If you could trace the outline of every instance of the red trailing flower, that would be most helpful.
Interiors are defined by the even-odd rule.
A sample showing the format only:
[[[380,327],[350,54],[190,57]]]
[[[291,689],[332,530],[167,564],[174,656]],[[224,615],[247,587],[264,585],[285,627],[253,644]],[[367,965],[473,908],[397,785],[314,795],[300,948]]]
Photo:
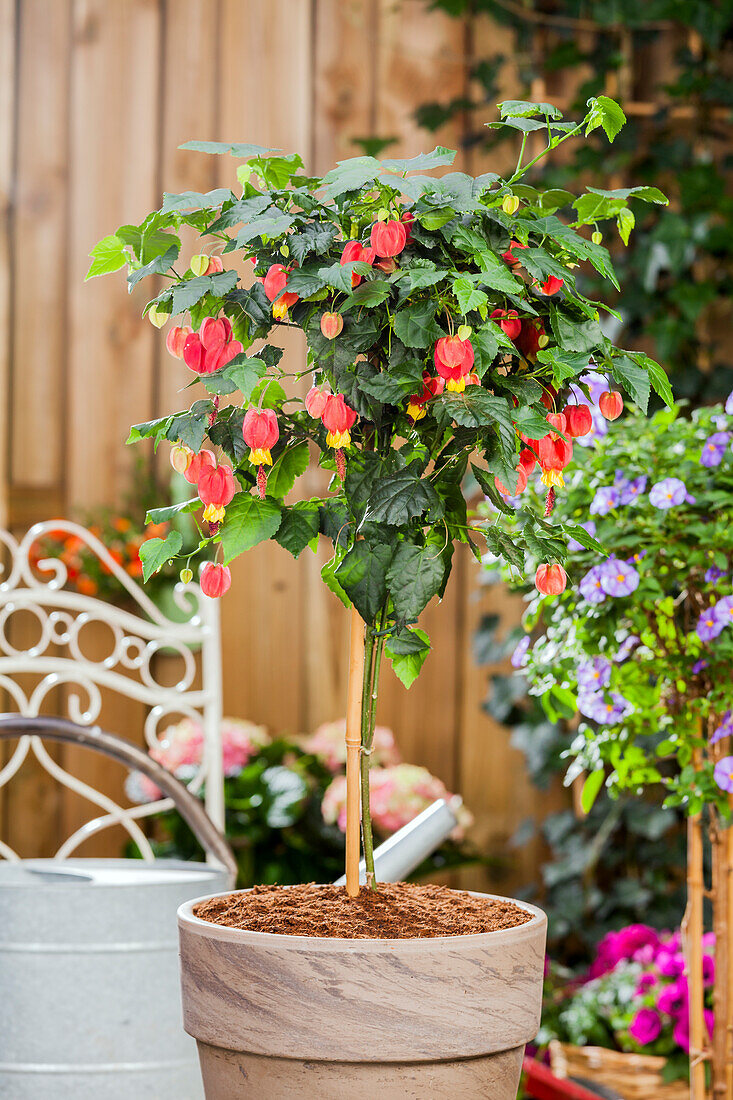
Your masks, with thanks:
[[[258,467],[257,484],[260,498],[264,500],[266,487],[266,475],[264,467],[272,464],[271,449],[279,439],[279,427],[275,412],[270,409],[249,408],[244,418],[242,431],[245,444],[250,447],[249,462]]]
[[[510,310],[496,309],[490,315],[491,319],[495,321],[510,340],[514,340],[520,335],[522,327],[522,323],[516,310]]]
[[[307,393],[304,403],[306,409],[310,416],[316,419],[320,419],[325,408],[329,393],[315,386]]]
[[[263,286],[268,300],[273,303],[272,311],[275,318],[283,321],[289,308],[299,300],[299,296],[292,292],[284,292],[289,272],[281,262],[270,266],[263,280]]]
[[[539,592],[545,595],[557,595],[561,593],[565,590],[567,582],[567,576],[565,571],[561,565],[557,564],[541,564],[537,569],[535,579],[535,585]]]
[[[201,570],[200,579],[200,586],[203,594],[211,598],[219,598],[225,594],[231,586],[231,573],[228,567],[220,563],[206,562]]]
[[[543,322],[538,317],[527,320],[523,320],[519,337],[514,340],[517,348],[527,359],[534,359],[540,348],[546,345],[547,339]]]
[[[572,459],[573,447],[572,442],[552,432],[539,441],[537,451],[542,473],[541,480],[544,485],[564,487],[562,471]]]
[[[205,468],[215,468],[217,463],[214,454],[210,450],[204,449],[193,456],[184,472],[184,476],[187,481],[192,484],[197,484],[202,473]]]
[[[321,417],[323,423],[327,430],[326,442],[330,447],[334,448],[338,475],[342,481],[345,473],[345,463],[343,451],[351,446],[350,430],[356,421],[357,415],[355,411],[348,406],[342,394],[330,394],[327,398],[326,404]]]
[[[421,392],[411,395],[408,399],[406,414],[414,423],[426,415],[425,405],[434,397],[442,393],[445,387],[445,382],[443,378],[431,376],[427,370],[423,374],[423,384]]]
[[[183,360],[190,369],[199,374],[209,374],[223,367],[244,350],[242,344],[233,338],[232,326],[228,318],[206,318],[202,323],[197,333],[189,333],[183,347]]]
[[[340,334],[343,329],[343,318],[341,314],[337,312],[324,312],[321,317],[320,324],[320,328],[323,335],[326,339],[333,340]]]
[[[512,240],[508,250],[501,254],[501,258],[511,267],[515,266],[521,263],[521,260],[514,254],[516,249],[522,250],[527,248],[528,246],[517,241]]]
[[[466,378],[471,372],[474,362],[474,350],[470,339],[463,340],[456,335],[441,337],[436,343],[434,351],[434,360],[438,374],[444,379],[448,390],[456,392],[463,392],[466,384]]]
[[[510,492],[496,476],[495,479],[495,485],[500,494],[504,496],[512,496],[521,494],[526,489],[528,480],[527,471],[521,463],[516,468],[518,475],[517,487],[514,493]]]
[[[208,522],[218,524],[223,520],[226,506],[230,503],[237,489],[237,484],[230,467],[226,465],[221,465],[217,467],[204,467],[199,476],[197,484],[199,497],[205,506],[203,518]]]
[[[582,437],[588,434],[592,428],[592,415],[589,407],[585,405],[569,405],[563,410],[566,420],[567,427],[566,434],[572,438]]]
[[[411,210],[407,210],[402,213],[400,220],[405,228],[406,236],[406,241],[409,242],[412,235],[412,228],[415,221],[415,217]]]
[[[618,418],[623,410],[624,405],[622,395],[617,391],[606,391],[600,395],[599,402],[599,407],[601,412],[605,419],[612,421]]]
[[[360,261],[372,265],[376,258],[376,254],[373,248],[365,248],[358,240],[352,240],[347,242],[344,246],[340,260],[342,266],[350,262]],[[352,288],[357,286],[362,280],[362,276],[356,272],[352,270]]]
[[[534,451],[529,446],[521,449],[519,457],[519,463],[528,475],[532,473],[537,463],[537,457]]]
[[[549,413],[546,418],[546,419],[552,426],[557,433],[566,434],[567,425],[566,416],[562,413]]]
[[[554,276],[549,276],[545,282],[541,283],[538,282],[534,284],[536,290],[546,296],[552,296],[560,290],[564,284],[564,279]]]
[[[392,219],[385,221],[378,221],[373,224],[370,235],[370,243],[377,256],[384,258],[397,256],[404,250],[407,240],[407,231],[404,222]]]
[[[166,345],[167,349],[171,355],[178,359],[183,359],[184,346],[187,338],[192,332],[191,326],[173,326],[166,335]]]

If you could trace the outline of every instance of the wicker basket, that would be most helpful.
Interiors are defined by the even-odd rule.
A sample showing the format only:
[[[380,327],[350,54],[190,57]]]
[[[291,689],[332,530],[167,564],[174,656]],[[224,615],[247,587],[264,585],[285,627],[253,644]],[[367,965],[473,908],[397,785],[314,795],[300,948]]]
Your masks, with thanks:
[[[553,1040],[550,1044],[551,1071],[560,1079],[581,1078],[601,1085],[605,1085],[619,1093],[623,1100],[689,1100],[689,1086],[683,1082],[664,1083],[661,1076],[665,1061],[663,1057],[639,1055],[632,1053],[623,1053],[599,1047],[579,1047]]]

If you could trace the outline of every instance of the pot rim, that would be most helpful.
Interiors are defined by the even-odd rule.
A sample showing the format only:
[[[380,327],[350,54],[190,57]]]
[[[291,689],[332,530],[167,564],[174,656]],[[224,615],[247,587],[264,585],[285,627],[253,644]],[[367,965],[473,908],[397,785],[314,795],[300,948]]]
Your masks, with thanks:
[[[427,947],[445,948],[460,945],[473,946],[498,945],[502,942],[534,935],[548,920],[544,911],[528,902],[478,891],[461,891],[476,897],[511,902],[531,915],[531,919],[523,924],[488,932],[446,936],[389,938],[321,937],[262,932],[231,927],[204,920],[194,915],[193,907],[204,901],[249,892],[249,888],[240,890],[227,890],[186,901],[179,906],[177,913],[179,928],[235,944],[256,944],[299,949],[307,943],[310,949],[337,950],[347,946],[364,950],[376,950]]]

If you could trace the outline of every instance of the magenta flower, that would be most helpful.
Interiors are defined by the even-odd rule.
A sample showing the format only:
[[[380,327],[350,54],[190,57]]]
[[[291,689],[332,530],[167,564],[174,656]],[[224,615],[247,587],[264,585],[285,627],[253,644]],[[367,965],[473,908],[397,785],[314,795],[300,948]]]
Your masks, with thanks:
[[[607,933],[598,946],[597,955],[589,970],[589,980],[609,972],[622,960],[635,959],[640,952],[648,948],[656,951],[660,941],[658,932],[651,927],[643,924],[632,924],[620,930]]]
[[[529,635],[525,635],[518,643],[510,659],[512,667],[516,669],[523,667],[530,643],[530,639]]]
[[[688,493],[684,482],[677,478],[672,477],[661,480],[653,485],[649,494],[649,501],[656,509],[665,510],[683,503],[694,503],[696,499]]]
[[[676,1045],[680,1047],[688,1054],[690,1049],[689,1022],[688,1014],[685,1014],[678,1019],[673,1030],[673,1038]]]
[[[598,604],[604,602],[606,595],[601,582],[602,574],[602,566],[594,566],[589,571],[580,581],[578,587],[580,593],[586,601],[592,604]]]
[[[640,976],[635,992],[635,996],[642,996],[648,992],[657,985],[657,979],[655,975],[651,973],[647,973]]]
[[[700,462],[704,467],[717,467],[721,463],[731,437],[729,432],[721,431],[710,435],[703,446]]]
[[[613,597],[621,597],[629,595],[635,591],[639,584],[639,574],[631,565],[616,558],[609,558],[601,567],[601,587],[606,594]]]
[[[673,1017],[677,1016],[687,1008],[689,1000],[687,981],[683,978],[679,978],[663,988],[658,995],[656,1003],[657,1008],[660,1012]]]
[[[684,957],[681,951],[676,951],[669,949],[672,945],[667,945],[668,949],[661,949],[657,956],[656,963],[659,973],[666,977],[676,978],[683,974],[684,970]]]
[[[714,985],[715,979],[715,961],[713,956],[709,955],[703,955],[703,981],[706,986],[710,986]]]
[[[590,505],[589,509],[590,515],[605,515],[619,504],[620,498],[619,486],[602,486],[596,492],[594,498]]]
[[[720,789],[728,793],[733,793],[733,756],[728,756],[721,759],[716,765],[714,771],[714,781]]]
[[[589,661],[580,662],[577,669],[577,678],[578,686],[581,691],[592,691],[602,688],[607,687],[610,681],[611,662],[602,657],[596,657]]]
[[[597,528],[595,522],[591,520],[579,524],[585,531],[593,537],[595,537]],[[580,542],[572,538],[568,540],[568,549],[572,552],[579,552],[585,549]]]
[[[696,628],[696,633],[702,642],[710,641],[717,637],[722,631],[726,625],[724,621],[719,620],[716,616],[714,607],[710,607],[703,611],[698,621]]]
[[[661,1031],[661,1020],[657,1012],[650,1008],[642,1008],[636,1013],[629,1026],[629,1033],[640,1046],[648,1045],[657,1039]]]

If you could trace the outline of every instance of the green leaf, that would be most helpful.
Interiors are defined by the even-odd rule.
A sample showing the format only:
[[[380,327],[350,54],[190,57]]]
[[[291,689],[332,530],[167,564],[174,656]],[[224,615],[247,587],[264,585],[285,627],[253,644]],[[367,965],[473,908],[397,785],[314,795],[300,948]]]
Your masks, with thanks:
[[[362,283],[353,290],[346,302],[341,308],[342,313],[356,307],[372,307],[380,304],[388,298],[392,288],[389,282],[377,279]]]
[[[463,315],[482,306],[487,304],[488,300],[487,295],[482,291],[475,288],[471,280],[468,276],[460,276],[453,279],[452,289],[460,311]]]
[[[186,191],[178,194],[164,193],[164,199],[161,212],[165,213],[218,208],[225,202],[233,198],[231,190],[227,188],[218,188],[207,193],[202,193],[194,191]]]
[[[495,507],[500,511],[508,515],[514,515],[514,509],[509,506],[502,495],[497,490],[493,478],[484,470],[472,463],[471,467],[481,489]],[[512,486],[505,486],[512,491],[516,490],[516,483]],[[502,484],[506,484],[501,478]]]
[[[667,374],[662,366],[643,352],[630,352],[630,357],[648,373],[652,386],[668,407],[672,409],[674,402],[674,397]]]
[[[197,496],[186,501],[163,507],[148,510],[145,517],[145,522],[157,524],[170,521],[179,515],[191,513],[196,511],[203,506],[200,498]]]
[[[456,217],[456,212],[451,208],[444,208],[444,209],[433,211],[421,212],[416,215],[417,220],[427,231],[434,231],[441,228]]]
[[[227,508],[222,527],[222,540],[225,564],[229,563],[236,557],[261,542],[274,536],[280,526],[282,514],[279,504],[269,499],[262,501],[248,493],[243,492],[236,495]]]
[[[322,181],[325,189],[326,198],[335,198],[347,192],[357,190],[377,179],[382,169],[382,165],[376,158],[365,156],[337,162],[337,167],[328,172]]]
[[[286,291],[298,294],[301,298],[306,299],[322,290],[327,285],[317,270],[307,270],[296,268],[289,273],[287,278]]]
[[[307,441],[287,447],[275,462],[267,478],[267,488],[268,494],[280,499],[284,498],[294,485],[296,478],[304,473],[309,463],[309,450]]]
[[[366,264],[360,261],[354,261],[342,265],[337,262],[328,267],[321,267],[318,272],[319,277],[323,280],[323,284],[350,295],[352,291],[351,273],[355,271],[359,274],[371,274],[371,268]]]
[[[513,436],[514,432],[513,422],[515,414],[506,398],[490,394],[485,390],[476,386],[467,388],[463,393],[444,392],[437,400],[445,409],[450,418],[457,424],[464,427],[475,428],[497,423]]]
[[[89,256],[93,259],[85,277],[85,281],[120,269],[130,261],[130,254],[126,251],[125,242],[116,235],[112,234],[100,240],[92,249]]]
[[[365,621],[370,624],[374,622],[386,599],[387,593],[386,574],[393,557],[393,549],[390,545],[377,542],[370,545],[365,539],[360,539],[349,549],[335,572],[335,577]]]
[[[628,245],[631,232],[635,225],[635,216],[631,210],[624,208],[619,213],[617,217],[618,232],[625,245]]]
[[[407,348],[424,348],[430,346],[444,334],[434,319],[437,306],[437,301],[428,299],[407,306],[395,313],[393,317],[393,325],[395,334]]]
[[[284,506],[282,513],[282,520],[274,539],[296,559],[305,548],[312,543],[316,545],[318,540],[320,523],[319,514],[319,502],[315,500],[298,501],[294,506]]]
[[[574,539],[586,548],[599,553],[605,557],[608,557],[608,552],[601,543],[588,533],[582,526],[569,524],[563,524],[563,529],[568,537]]]
[[[438,146],[429,153],[423,153],[408,159],[390,159],[382,161],[382,167],[392,172],[403,173],[452,165],[456,156],[456,151],[442,146]]]
[[[253,144],[217,142],[211,141],[188,141],[178,147],[183,150],[188,150],[217,155],[229,154],[238,159],[247,159],[253,157],[281,151],[281,150]]]
[[[553,308],[550,317],[553,333],[558,344],[565,351],[588,354],[603,345],[603,335],[597,320],[592,320],[581,322],[574,320],[558,309]]]
[[[586,135],[599,126],[603,128],[608,139],[611,144],[626,122],[626,117],[621,107],[614,100],[604,95],[587,100],[587,105],[590,109],[587,118]]]
[[[321,578],[329,589],[347,608],[351,608],[351,603],[346,593],[336,578],[335,573],[339,563],[339,558],[336,556],[325,564],[321,570]]]
[[[180,250],[180,243],[176,239],[175,243],[163,254],[157,256],[147,264],[135,270],[128,275],[129,290],[131,291],[140,280],[149,275],[166,273],[177,260]]]
[[[581,806],[585,814],[589,813],[605,781],[605,772],[602,770],[590,772],[584,783],[581,794]]]
[[[647,371],[628,355],[621,355],[611,359],[611,370],[614,378],[624,386],[634,402],[642,412],[646,413],[650,394],[650,379]]]
[[[625,200],[631,197],[637,198],[647,202],[663,205],[668,205],[669,201],[667,197],[657,187],[640,185],[628,188],[619,188],[610,190],[588,187],[588,191],[606,198]]]
[[[391,662],[394,673],[406,688],[410,687],[419,674],[424,663],[430,651],[430,643],[427,633],[421,629],[404,627],[388,638],[385,647],[385,652]]]
[[[318,222],[312,222],[305,226],[301,231],[291,234],[288,239],[288,244],[293,261],[300,265],[308,254],[320,255],[326,253],[333,242],[338,232],[338,226],[331,224],[322,224]]]
[[[449,275],[449,271],[445,269],[436,269],[435,265],[430,261],[426,261],[419,265],[415,264],[406,270],[408,276],[411,292],[418,289],[432,286],[440,282]]]
[[[238,273],[234,270],[229,270],[213,275],[196,277],[180,282],[172,290],[172,314],[176,315],[189,310],[207,294],[221,297],[234,289],[238,281]]]
[[[434,545],[418,546],[409,542],[401,542],[398,547],[387,574],[387,582],[392,599],[395,614],[400,620],[413,621],[417,619],[427,604],[440,590],[445,570],[445,563],[439,550]]]
[[[501,119],[531,117],[539,115],[556,120],[562,119],[562,112],[555,106],[549,103],[518,100],[507,100],[497,104]]]
[[[230,382],[234,388],[242,393],[246,401],[249,401],[256,386],[267,370],[267,366],[262,359],[255,357],[247,357],[243,352],[234,358],[223,368],[213,374],[200,376],[205,388],[210,389],[211,383],[218,378]],[[225,391],[216,388],[213,392],[233,392],[233,390]]]
[[[518,294],[523,286],[511,273],[503,260],[492,252],[485,249],[479,253],[475,253],[475,258],[481,268],[482,274],[481,282],[493,289],[506,294]]]
[[[165,539],[157,538],[149,539],[142,543],[139,553],[143,568],[143,578],[145,582],[164,565],[180,551],[183,541],[181,533],[177,531],[170,531]]]
[[[170,415],[147,422],[144,422],[131,427],[129,436],[126,442],[129,445],[137,442],[145,438],[154,438],[157,444],[160,440],[167,437],[167,432],[172,419]]]
[[[238,232],[236,240],[236,248],[242,248],[251,241],[259,237],[276,238],[284,235],[293,224],[293,218],[288,215],[278,213],[273,215],[268,212],[254,218]]]
[[[432,510],[432,517],[437,520],[442,513],[442,504],[435,490],[429,482],[419,477],[419,464],[414,462],[395,473],[380,480],[369,499],[365,519],[374,522],[381,522],[394,526],[401,526],[411,519],[423,516],[428,510]]]
[[[184,413],[174,415],[170,420],[165,437],[172,442],[180,441],[184,443],[197,453],[201,448],[206,433],[207,419],[205,414],[195,414],[189,411]]]
[[[421,391],[424,367],[422,362],[418,360],[408,360],[388,370],[383,371],[372,378],[361,381],[360,388],[367,393],[382,403],[399,405],[408,397]]]

